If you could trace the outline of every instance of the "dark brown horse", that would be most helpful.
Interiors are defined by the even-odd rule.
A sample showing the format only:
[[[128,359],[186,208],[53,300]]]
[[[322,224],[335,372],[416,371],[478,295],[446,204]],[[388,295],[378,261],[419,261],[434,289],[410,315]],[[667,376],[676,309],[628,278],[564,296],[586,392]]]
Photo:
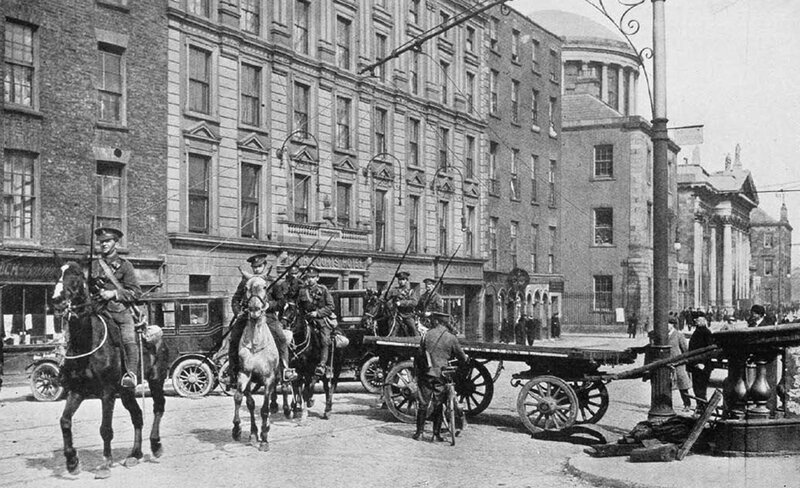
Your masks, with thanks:
[[[67,342],[67,351],[62,369],[62,380],[68,395],[60,421],[64,445],[63,450],[68,471],[74,474],[80,471],[79,457],[73,445],[72,418],[84,399],[91,396],[99,396],[102,404],[102,418],[100,433],[103,440],[103,463],[96,468],[95,478],[108,478],[112,464],[113,414],[117,394],[121,398],[123,406],[129,411],[134,428],[134,446],[124,462],[125,467],[135,465],[143,456],[141,447],[142,441],[143,413],[136,400],[134,391],[120,386],[123,371],[120,334],[113,322],[98,310],[91,299],[82,266],[75,262],[69,262],[61,267],[62,273],[61,278],[55,288],[53,299],[57,310],[61,311],[66,322]],[[155,344],[145,355],[145,362],[155,366],[145,368],[153,403],[154,418],[150,434],[151,451],[155,457],[159,457],[163,450],[160,440],[159,427],[164,411],[165,400],[163,386],[165,375],[166,349],[162,344]]]
[[[296,313],[288,313],[283,316],[290,317],[292,339],[289,346],[290,357],[289,366],[296,369],[298,377],[291,385],[292,398],[291,409],[294,413],[294,417],[302,421],[308,417],[307,409],[312,407],[314,403],[314,389],[318,378],[315,374],[315,369],[320,358],[321,350],[321,343],[313,328],[313,323]],[[330,378],[322,376],[323,389],[325,394],[325,407],[322,419],[329,419],[332,414],[333,396],[337,387],[343,364],[342,349],[334,346],[329,356],[332,360],[332,374]],[[289,417],[289,408],[287,404],[287,393],[285,387],[283,391],[284,413]],[[332,333],[331,342],[335,346],[335,337]]]

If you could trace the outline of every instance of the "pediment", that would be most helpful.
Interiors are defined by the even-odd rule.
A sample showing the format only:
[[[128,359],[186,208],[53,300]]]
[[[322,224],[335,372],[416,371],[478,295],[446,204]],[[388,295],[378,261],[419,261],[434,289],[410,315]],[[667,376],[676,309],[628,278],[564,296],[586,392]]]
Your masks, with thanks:
[[[357,171],[356,167],[352,160],[348,157],[345,157],[334,163],[333,167],[337,170],[346,172],[351,173],[356,173]]]
[[[451,193],[455,191],[455,188],[452,182],[448,180],[443,180],[445,181],[441,181],[439,185],[437,186],[437,190],[441,192]]]
[[[468,184],[470,185],[465,185],[463,192],[464,196],[470,197],[473,198],[479,198],[480,194],[479,188],[474,184]]]
[[[266,143],[263,142],[262,139],[258,134],[252,133],[243,138],[238,141],[238,145],[239,149],[268,154],[269,152],[269,148]]]
[[[308,150],[307,148],[303,147],[292,153],[291,159],[295,161],[310,164],[317,164],[318,162],[315,154]]]
[[[215,133],[213,129],[205,122],[202,122],[194,126],[186,129],[184,129],[184,136],[217,144],[218,144],[220,139]]]
[[[418,172],[411,175],[407,179],[407,184],[412,186],[423,187],[425,186],[425,179],[423,173]]]
[[[383,166],[374,173],[374,177],[379,179],[388,180],[393,180],[394,176],[393,172],[387,166]]]

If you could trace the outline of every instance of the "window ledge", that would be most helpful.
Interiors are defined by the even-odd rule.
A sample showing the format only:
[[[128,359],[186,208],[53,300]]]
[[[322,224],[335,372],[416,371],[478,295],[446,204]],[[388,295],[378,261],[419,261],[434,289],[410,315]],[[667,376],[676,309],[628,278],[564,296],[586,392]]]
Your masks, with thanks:
[[[532,71],[535,75],[540,76],[541,76],[541,72],[539,68],[535,65],[533,66],[532,67]]]
[[[522,200],[519,198],[518,198],[511,197],[510,200],[512,202],[518,203]]]
[[[612,181],[610,182],[616,181],[616,178],[612,176],[608,177],[598,176],[596,176],[592,178],[591,177],[590,181],[595,182],[603,182]]]
[[[520,128],[523,126],[517,121],[511,121],[510,123],[511,125],[516,127]]]
[[[502,54],[494,48],[489,47],[489,52],[500,57],[502,56]]]
[[[597,244],[595,243],[591,245],[590,244],[590,248],[599,248],[610,249],[618,247],[614,244]]]
[[[96,121],[95,126],[96,128],[113,131],[122,132],[128,132],[129,130],[128,126],[113,123],[109,122],[100,121]]]
[[[127,0],[120,2],[115,2],[104,0],[95,0],[98,5],[123,12],[128,13],[130,12],[130,8]]]
[[[269,131],[265,128],[261,126],[246,124],[248,123],[239,122],[238,127],[240,130],[260,133],[265,135],[269,135]]]
[[[356,157],[357,153],[354,149],[350,148],[348,149],[335,147],[332,151],[336,154],[347,155],[347,156]]]
[[[531,126],[531,131],[536,133],[540,133],[541,132],[541,128],[537,125],[535,125],[535,124]]]
[[[489,112],[489,116],[498,120],[502,120],[501,119],[500,115],[495,112],[491,112],[490,114]]]
[[[533,200],[532,199],[531,204],[535,206],[539,206],[541,202]]]
[[[182,114],[186,117],[204,120],[215,124],[219,124],[218,117],[208,114],[193,111],[188,109],[184,109]]]
[[[517,59],[514,59],[512,56],[511,61],[511,63],[517,66],[521,66],[521,63],[518,56]]]
[[[22,114],[36,118],[43,119],[44,115],[38,110],[27,106],[22,105],[12,104],[6,103],[3,108],[5,112]]]

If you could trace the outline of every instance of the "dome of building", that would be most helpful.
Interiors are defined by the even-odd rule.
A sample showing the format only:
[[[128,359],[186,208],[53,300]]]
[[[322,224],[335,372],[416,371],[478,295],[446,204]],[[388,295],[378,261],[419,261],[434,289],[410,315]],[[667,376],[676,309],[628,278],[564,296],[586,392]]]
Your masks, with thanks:
[[[620,33],[585,16],[559,10],[543,10],[529,13],[528,17],[536,23],[553,33],[564,38],[567,44],[577,41],[584,41],[594,40],[604,44],[615,44],[629,51],[631,49]]]

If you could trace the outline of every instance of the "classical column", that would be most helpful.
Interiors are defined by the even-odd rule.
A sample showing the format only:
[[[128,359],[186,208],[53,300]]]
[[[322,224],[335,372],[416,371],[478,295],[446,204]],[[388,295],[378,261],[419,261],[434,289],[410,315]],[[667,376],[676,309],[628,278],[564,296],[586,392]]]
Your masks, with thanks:
[[[709,259],[709,279],[708,302],[706,305],[719,306],[718,301],[718,282],[719,284],[717,268],[717,228],[713,221],[710,230],[710,247],[708,259]]]
[[[601,98],[603,102],[608,103],[609,99],[608,98],[609,89],[608,84],[608,65],[604,63],[601,69]]]
[[[693,302],[692,307],[700,307],[702,303],[701,299],[702,279],[702,271],[703,257],[702,255],[704,239],[702,222],[696,218],[694,222],[694,233],[693,264],[694,270],[693,279],[694,287]]]
[[[637,104],[638,82],[638,76],[637,72],[632,70],[631,73],[630,107],[630,115],[637,113]]]
[[[732,228],[730,219],[726,219],[723,223],[723,252],[722,275],[722,288],[721,292],[722,298],[722,305],[729,311],[733,310],[732,282],[733,278],[733,269],[732,262],[733,258],[732,251]]]
[[[626,72],[627,70],[622,66],[620,66],[617,79],[618,85],[617,107],[613,107],[616,109],[623,115],[628,115],[624,113],[625,101],[624,102],[625,93],[624,88]]]

